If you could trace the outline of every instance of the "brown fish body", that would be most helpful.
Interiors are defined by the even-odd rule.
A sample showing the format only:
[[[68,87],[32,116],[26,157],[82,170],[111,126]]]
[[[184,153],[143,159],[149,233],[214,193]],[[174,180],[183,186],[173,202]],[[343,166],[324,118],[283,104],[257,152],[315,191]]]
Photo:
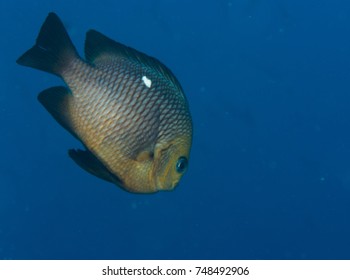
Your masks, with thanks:
[[[115,42],[95,31],[88,31],[85,46],[86,61],[80,59],[56,14],[50,14],[43,26],[37,40],[37,44],[19,59],[17,63],[53,73],[62,77],[69,88],[57,87],[46,90],[39,95],[39,100],[62,126],[83,142],[88,151],[70,150],[70,155],[82,168],[101,178],[114,183],[129,191],[145,193],[173,189],[183,175],[188,161],[192,137],[192,124],[187,102],[180,85],[171,72],[158,61],[135,50]],[[46,38],[53,32],[60,35],[56,38],[56,50],[45,45],[55,40]],[[49,61],[43,61],[45,54]],[[47,57],[47,50],[51,52]]]

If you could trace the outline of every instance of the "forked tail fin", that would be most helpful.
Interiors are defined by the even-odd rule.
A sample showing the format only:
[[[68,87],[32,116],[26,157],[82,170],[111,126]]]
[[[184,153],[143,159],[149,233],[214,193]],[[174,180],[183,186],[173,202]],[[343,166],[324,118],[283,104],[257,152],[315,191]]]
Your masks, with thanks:
[[[17,61],[18,64],[38,69],[60,76],[65,67],[69,66],[70,62],[78,57],[77,52],[62,22],[55,13],[49,13],[44,23],[36,40],[36,44],[21,56]]]

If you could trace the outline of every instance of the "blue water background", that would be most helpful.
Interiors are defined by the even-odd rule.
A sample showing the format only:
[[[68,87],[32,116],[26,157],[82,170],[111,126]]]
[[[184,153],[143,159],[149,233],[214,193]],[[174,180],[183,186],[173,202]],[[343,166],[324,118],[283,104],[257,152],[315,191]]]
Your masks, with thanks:
[[[1,64],[0,124],[1,128],[0,187],[0,259],[350,259],[350,1],[302,0],[223,0],[201,1],[174,0],[76,1],[22,1],[0,1]],[[15,60],[33,44],[43,21],[49,11],[54,11],[61,17],[74,43],[82,55],[86,30],[93,28],[116,40],[156,57],[172,69],[182,84],[189,101],[194,123],[194,140],[189,169],[176,191],[147,195],[130,194],[83,171],[67,156],[67,149],[81,147],[80,143],[54,121],[35,98],[41,90],[63,83],[58,77],[16,65]]]

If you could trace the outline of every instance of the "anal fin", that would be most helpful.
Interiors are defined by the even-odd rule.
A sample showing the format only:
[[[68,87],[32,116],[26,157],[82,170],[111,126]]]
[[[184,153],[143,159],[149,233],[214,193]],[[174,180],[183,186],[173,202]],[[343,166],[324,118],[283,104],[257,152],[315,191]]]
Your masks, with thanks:
[[[99,178],[104,180],[118,185],[121,186],[123,185],[122,181],[115,175],[110,172],[99,159],[96,158],[89,150],[83,151],[79,149],[75,150],[71,148],[68,152],[70,157],[83,169],[93,175]]]
[[[68,88],[61,86],[56,86],[58,87],[53,87],[45,90],[41,92],[38,96],[39,101],[54,118],[57,122],[67,130],[75,137],[80,140],[73,128],[69,114],[68,110],[69,106],[69,102],[72,102],[72,96]]]

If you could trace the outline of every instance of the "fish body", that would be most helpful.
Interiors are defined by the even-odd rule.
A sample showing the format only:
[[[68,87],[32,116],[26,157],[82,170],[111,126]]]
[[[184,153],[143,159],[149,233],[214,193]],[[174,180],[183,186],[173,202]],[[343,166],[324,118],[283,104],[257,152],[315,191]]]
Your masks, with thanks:
[[[93,30],[87,32],[85,44],[85,60],[80,58],[62,23],[54,13],[50,13],[42,26],[35,45],[20,57],[16,62],[22,65],[35,68],[57,75],[63,79],[66,85],[47,89],[39,94],[38,99],[59,123],[84,144],[86,150],[69,150],[69,155],[77,164],[90,173],[100,178],[113,183],[128,191],[138,193],[152,193],[161,190],[171,190],[177,185],[187,168],[192,140],[192,122],[187,100],[178,81],[168,68],[157,60],[134,49],[120,44]]]

